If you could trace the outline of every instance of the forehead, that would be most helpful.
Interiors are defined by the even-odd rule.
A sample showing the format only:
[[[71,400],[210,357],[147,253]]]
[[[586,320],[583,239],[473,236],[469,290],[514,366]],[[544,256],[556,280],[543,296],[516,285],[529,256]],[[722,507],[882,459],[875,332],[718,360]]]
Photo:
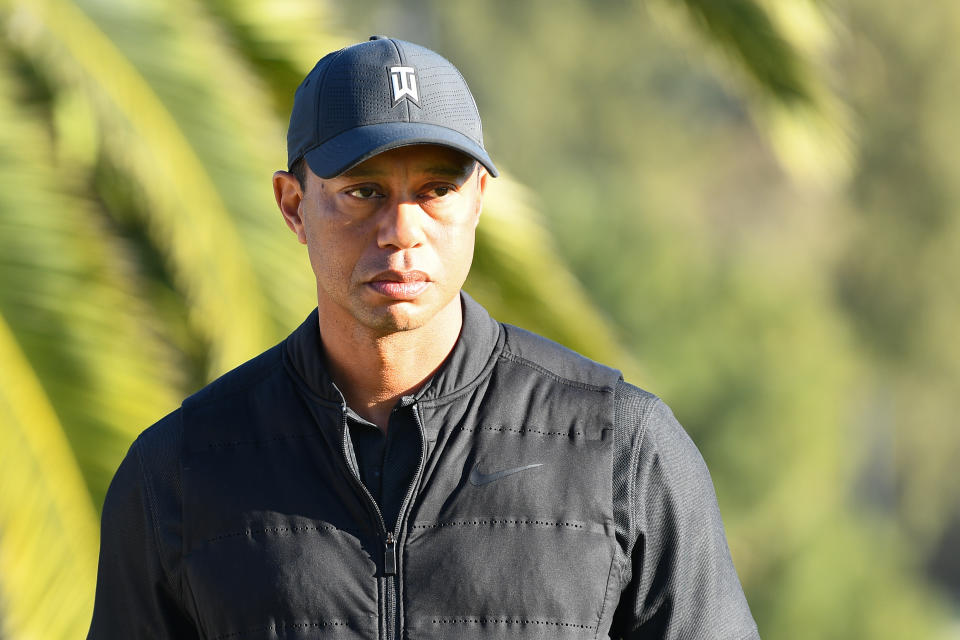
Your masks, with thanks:
[[[472,157],[450,148],[436,145],[421,145],[406,146],[386,151],[370,158],[341,173],[337,178],[373,177],[398,173],[428,173],[453,178],[465,177],[473,168],[476,162]]]

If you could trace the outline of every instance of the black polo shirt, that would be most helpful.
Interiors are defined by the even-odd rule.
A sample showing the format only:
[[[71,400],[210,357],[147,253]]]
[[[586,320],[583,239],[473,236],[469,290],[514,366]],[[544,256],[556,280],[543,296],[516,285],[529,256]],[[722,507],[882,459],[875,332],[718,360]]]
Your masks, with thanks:
[[[408,489],[415,476],[421,453],[421,433],[414,414],[415,402],[449,387],[457,381],[476,375],[477,353],[485,360],[498,340],[499,330],[484,313],[469,313],[461,297],[464,327],[470,332],[469,345],[459,338],[448,356],[431,378],[417,393],[400,399],[390,416],[386,435],[375,425],[361,417],[351,407],[347,408],[348,439],[347,448],[363,482],[381,510],[388,532],[393,530]],[[329,376],[315,311],[305,323],[305,330],[293,332],[285,347],[307,384],[321,395],[343,397]]]
[[[414,478],[420,457],[421,437],[412,406],[416,398],[412,396],[404,396],[390,414],[386,435],[377,425],[363,418],[348,407],[347,414],[350,443],[348,449],[353,457],[361,479],[381,510],[388,531],[393,531],[405,496]]]

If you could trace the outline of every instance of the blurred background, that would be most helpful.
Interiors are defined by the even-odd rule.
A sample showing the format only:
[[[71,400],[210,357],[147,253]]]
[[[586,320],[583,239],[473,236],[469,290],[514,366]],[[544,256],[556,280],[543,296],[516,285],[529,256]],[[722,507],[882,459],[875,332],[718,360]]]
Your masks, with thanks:
[[[379,32],[414,41],[441,52],[461,69],[475,93],[485,124],[486,146],[501,170],[483,215],[474,269],[466,288],[501,320],[523,325],[624,370],[629,380],[664,397],[699,446],[712,472],[736,566],[764,640],[960,638],[960,428],[960,342],[954,337],[960,316],[960,118],[960,3],[893,0],[491,0],[487,2],[339,0],[0,0],[0,638],[83,638],[89,622],[96,574],[99,511],[110,478],[133,438],[203,384],[284,338],[317,303],[307,256],[275,209],[269,176],[285,164],[285,130],[294,88],[322,54]]]

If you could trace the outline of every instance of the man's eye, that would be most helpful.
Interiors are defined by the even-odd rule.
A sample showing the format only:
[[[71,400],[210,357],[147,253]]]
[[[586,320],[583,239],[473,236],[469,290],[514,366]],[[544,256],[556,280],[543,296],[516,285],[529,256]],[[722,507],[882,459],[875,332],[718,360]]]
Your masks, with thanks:
[[[370,199],[376,196],[377,194],[376,190],[370,187],[361,187],[352,190],[347,193],[351,196],[360,199]]]
[[[431,189],[428,193],[429,196],[437,198],[443,198],[449,194],[453,192],[453,190],[451,187],[443,186],[438,186]]]

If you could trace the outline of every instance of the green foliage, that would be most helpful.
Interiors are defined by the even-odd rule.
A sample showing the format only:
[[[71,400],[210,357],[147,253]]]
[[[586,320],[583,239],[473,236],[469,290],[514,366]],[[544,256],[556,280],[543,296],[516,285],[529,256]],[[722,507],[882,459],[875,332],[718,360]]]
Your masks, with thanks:
[[[489,311],[500,320],[524,327],[532,327],[571,348],[586,353],[602,361],[616,363],[626,375],[638,373],[637,366],[618,340],[609,320],[595,308],[581,285],[558,254],[549,233],[540,216],[532,206],[529,193],[513,182],[498,178],[489,184],[477,236],[477,245],[472,269],[465,288],[482,301]]]
[[[949,167],[955,123],[947,98],[956,20],[947,8],[905,30],[902,2],[859,3],[833,13],[828,3],[783,2],[561,3],[495,1],[489,13],[419,1],[394,10],[351,5],[350,18],[373,33],[403,24],[402,37],[428,39],[466,70],[484,114],[488,149],[534,190],[558,247],[643,368],[639,382],[664,396],[702,449],[714,477],[734,557],[765,638],[804,636],[856,638],[927,637],[942,628],[943,596],[927,585],[921,570],[928,547],[959,503],[948,461],[957,455],[952,418],[957,357],[946,332],[956,324],[955,287],[948,292],[956,225],[947,208],[957,201]],[[923,116],[917,95],[944,98],[940,121]],[[924,372],[890,349],[900,343],[929,358]],[[918,60],[900,51],[912,31],[930,53]],[[875,41],[852,35],[881,20],[889,25]],[[928,264],[909,266],[918,247],[932,245]],[[904,85],[885,87],[886,74],[902,65]],[[865,347],[865,337],[886,354],[886,365]],[[935,123],[940,130],[919,135],[917,123]],[[886,112],[897,117],[892,138]],[[888,51],[898,62],[880,63]]]
[[[205,381],[265,349],[297,325],[315,304],[314,283],[303,251],[276,214],[270,186],[271,171],[284,166],[284,113],[276,112],[280,84],[307,71],[306,57],[337,46],[307,21],[293,28],[276,14],[278,3],[145,2],[120,4],[48,0],[44,2],[4,2],[0,7],[4,38],[0,52],[0,114],[18,126],[0,130],[0,352],[3,375],[2,417],[3,489],[0,499],[0,596],[4,636],[65,638],[89,620],[97,542],[94,507],[101,504],[110,478],[133,437]],[[511,282],[511,289],[528,297],[491,298],[492,307],[511,317],[545,317],[555,332],[573,338],[584,322],[597,327],[594,336],[582,344],[615,353],[620,351],[561,259],[545,244],[522,262],[531,273],[515,272],[511,255],[492,250],[474,275],[478,282]],[[519,188],[503,177],[487,211],[500,224],[481,233],[481,245],[526,234],[546,238],[534,211],[509,199]],[[316,8],[290,4],[285,9],[318,19]],[[559,281],[569,294],[558,301],[549,292]]]
[[[179,99],[183,111],[231,114],[223,105],[206,103],[203,111],[188,106],[187,98],[201,100],[211,94],[200,89],[208,80],[189,61],[206,53],[196,42],[207,43],[202,37],[186,38],[177,26],[198,25],[181,11],[165,16],[148,2],[113,8],[98,22],[70,1],[18,5],[12,25],[12,40],[49,80],[50,85],[80,91],[95,122],[81,125],[94,127],[102,144],[102,151],[116,167],[123,167],[135,183],[150,215],[146,225],[154,243],[163,247],[175,280],[188,299],[192,322],[209,342],[212,371],[222,372],[264,343],[268,334],[258,282],[221,192],[217,190],[197,150],[206,146],[190,139],[190,130],[179,120],[158,92],[160,77],[152,82],[143,69],[159,58],[168,63],[155,71],[180,80],[171,90],[195,89]],[[174,15],[182,24],[163,24]],[[234,95],[243,95],[243,84],[234,87]],[[139,52],[142,61],[132,56],[130,52]]]
[[[837,8],[807,0],[598,2],[494,0],[486,5],[419,0],[393,4],[364,0],[334,6],[305,0],[145,0],[129,3],[84,0],[0,1],[0,119],[17,125],[0,128],[0,625],[3,637],[69,637],[89,619],[97,543],[96,510],[130,440],[204,382],[280,340],[315,305],[314,284],[303,249],[283,225],[271,196],[270,174],[285,165],[283,136],[293,89],[321,53],[378,32],[424,42],[452,59],[470,80],[484,116],[487,145],[500,167],[516,174],[494,180],[482,218],[469,290],[500,319],[530,328],[621,369],[668,401],[702,450],[714,477],[733,554],[764,638],[870,638],[933,637],[942,630],[942,594],[925,582],[920,569],[960,510],[953,461],[960,448],[954,422],[960,355],[952,338],[960,303],[951,275],[958,270],[960,175],[954,100],[960,10],[946,3],[905,22],[903,2],[855,0]]]
[[[0,48],[0,118],[17,126],[0,128],[0,488],[0,567],[4,629],[18,632],[10,637],[64,638],[89,621],[98,540],[95,501],[100,501],[117,463],[140,425],[175,400],[166,385],[172,378],[171,360],[153,334],[143,303],[134,292],[125,261],[110,231],[98,224],[94,204],[74,191],[78,185],[69,172],[59,172],[39,108],[23,105],[24,87],[18,82],[13,59]]]
[[[956,391],[960,377],[960,345],[954,337],[960,312],[960,291],[953,278],[960,270],[960,217],[956,216],[960,197],[960,167],[955,150],[960,142],[956,113],[956,79],[960,70],[958,40],[960,8],[950,2],[905,22],[897,7],[864,3],[851,5],[848,20],[861,37],[845,47],[843,60],[850,82],[847,89],[851,103],[863,114],[864,160],[858,166],[846,197],[851,226],[849,249],[836,268],[838,298],[852,322],[861,345],[872,366],[864,387],[872,402],[885,408],[881,426],[894,445],[895,455],[889,465],[887,508],[893,507],[907,531],[922,549],[937,545],[960,510],[960,479],[953,468],[960,451],[960,434],[955,426],[960,404]],[[953,576],[953,587],[960,590],[960,577]]]
[[[0,401],[0,487],[0,527],[3,537],[0,547],[0,569],[3,575],[5,628],[16,631],[20,637],[66,637],[88,621],[92,607],[92,591],[74,586],[92,584],[96,574],[97,535],[95,513],[74,456],[60,423],[29,363],[20,350],[12,333],[0,317]]]
[[[753,0],[728,0],[722,3],[705,0],[673,0],[677,4],[682,5],[693,18],[693,23],[704,32],[708,39],[728,51],[755,82],[775,99],[788,104],[808,104],[815,101],[810,80],[807,76],[807,64],[775,25],[764,7]]]

